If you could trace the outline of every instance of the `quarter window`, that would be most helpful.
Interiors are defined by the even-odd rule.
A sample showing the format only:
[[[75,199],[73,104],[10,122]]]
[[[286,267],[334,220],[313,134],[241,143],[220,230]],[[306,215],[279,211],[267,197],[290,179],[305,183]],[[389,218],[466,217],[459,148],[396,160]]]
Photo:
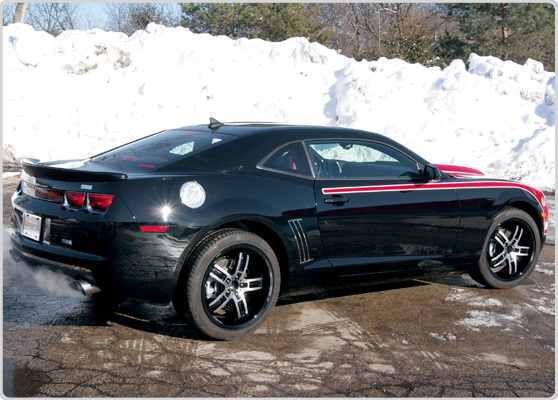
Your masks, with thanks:
[[[308,147],[315,173],[317,178],[332,178],[391,179],[396,178],[417,179],[422,177],[419,164],[407,156],[391,147],[379,143],[345,140],[309,142]]]
[[[277,171],[281,171],[293,174],[308,176],[311,176],[311,172],[306,154],[302,145],[300,142],[295,142],[284,146],[276,151],[263,162],[263,167]]]

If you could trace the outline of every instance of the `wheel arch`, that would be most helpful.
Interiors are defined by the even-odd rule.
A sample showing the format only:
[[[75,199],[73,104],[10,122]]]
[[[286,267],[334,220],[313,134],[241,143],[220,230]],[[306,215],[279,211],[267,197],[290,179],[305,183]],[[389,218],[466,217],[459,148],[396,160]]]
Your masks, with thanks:
[[[506,203],[506,207],[510,207],[514,208],[519,209],[527,213],[534,221],[537,226],[541,240],[544,238],[544,220],[541,216],[536,206],[526,201],[520,200],[515,200],[517,201],[512,201],[507,204]]]
[[[281,277],[281,294],[288,286],[288,279],[290,262],[285,241],[281,238],[281,234],[268,225],[260,221],[246,219],[228,222],[222,225],[217,228],[218,230],[228,228],[236,228],[251,232],[259,236],[271,246],[279,262]]]
[[[225,229],[239,229],[250,232],[259,236],[271,246],[278,260],[281,274],[281,284],[280,293],[283,293],[288,287],[290,259],[288,253],[286,239],[282,238],[282,234],[275,228],[271,227],[270,224],[265,222],[260,219],[247,217],[231,220],[221,221],[199,232],[192,240],[192,244],[186,248],[177,266],[178,272],[176,276],[175,291],[180,278],[186,269],[186,267],[198,245],[216,232]]]

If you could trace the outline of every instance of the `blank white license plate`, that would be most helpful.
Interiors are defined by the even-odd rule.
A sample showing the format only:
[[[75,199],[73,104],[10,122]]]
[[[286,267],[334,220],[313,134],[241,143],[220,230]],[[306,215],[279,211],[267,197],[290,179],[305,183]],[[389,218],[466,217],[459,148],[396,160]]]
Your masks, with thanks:
[[[37,241],[41,240],[40,239],[40,235],[42,218],[39,216],[24,212],[22,235],[23,235]]]

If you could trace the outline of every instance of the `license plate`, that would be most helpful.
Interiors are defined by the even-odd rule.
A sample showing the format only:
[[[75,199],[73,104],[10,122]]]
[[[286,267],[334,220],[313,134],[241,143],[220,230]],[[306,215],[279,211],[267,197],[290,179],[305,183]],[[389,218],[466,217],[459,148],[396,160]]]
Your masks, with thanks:
[[[39,216],[25,212],[23,220],[23,228],[21,233],[25,236],[34,240],[39,241],[40,239],[40,235],[42,218]]]

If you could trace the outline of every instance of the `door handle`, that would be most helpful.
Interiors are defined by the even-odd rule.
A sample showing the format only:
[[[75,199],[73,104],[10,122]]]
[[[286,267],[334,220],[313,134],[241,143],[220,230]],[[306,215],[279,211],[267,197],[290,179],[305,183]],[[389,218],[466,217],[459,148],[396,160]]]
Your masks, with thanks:
[[[324,199],[324,203],[336,205],[342,205],[350,200],[348,198],[341,195],[332,195],[331,197],[327,198]]]

